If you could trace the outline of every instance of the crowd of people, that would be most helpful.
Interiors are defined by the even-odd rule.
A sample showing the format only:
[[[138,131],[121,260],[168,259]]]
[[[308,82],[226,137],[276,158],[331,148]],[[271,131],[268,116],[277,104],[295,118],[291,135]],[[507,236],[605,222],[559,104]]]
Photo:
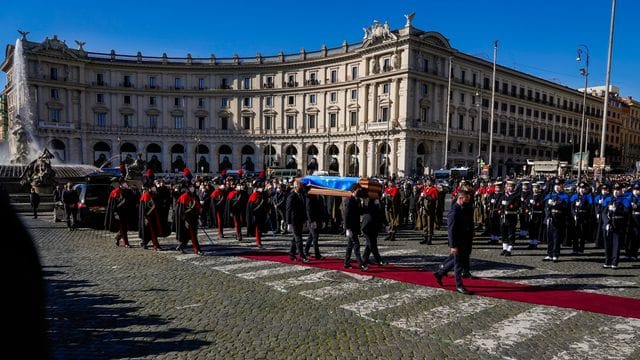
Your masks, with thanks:
[[[319,243],[320,232],[342,234],[347,237],[344,266],[350,268],[353,254],[359,268],[365,272],[371,263],[386,265],[378,251],[377,244],[379,233],[387,233],[385,240],[394,241],[400,228],[419,230],[422,234],[421,244],[432,245],[435,231],[444,226],[445,198],[448,189],[430,179],[391,179],[384,182],[381,193],[370,193],[356,183],[349,197],[313,195],[299,178],[290,180],[266,179],[263,173],[255,179],[224,177],[203,180],[188,173],[183,180],[170,183],[146,175],[142,188],[132,187],[123,179],[115,179],[108,203],[104,227],[115,234],[115,245],[130,247],[127,231],[137,230],[142,241],[141,247],[162,250],[157,239],[175,233],[178,245],[176,249],[184,252],[190,241],[194,253],[202,254],[197,232],[204,232],[205,238],[211,241],[210,232],[216,231],[219,238],[230,236],[242,242],[245,237],[254,237],[256,248],[263,248],[262,237],[266,234],[291,234],[290,259],[309,263],[311,257],[322,260]],[[451,207],[448,221],[449,243],[453,242],[451,211],[464,209],[472,215],[461,217],[457,224],[464,228],[471,228],[471,238],[476,234],[487,236],[489,244],[501,245],[501,256],[512,256],[517,239],[528,239],[528,249],[536,249],[540,243],[547,243],[546,261],[559,262],[562,246],[570,247],[574,256],[583,255],[588,243],[605,250],[604,268],[618,268],[622,250],[627,260],[637,260],[640,237],[640,184],[631,178],[590,183],[583,181],[566,189],[562,178],[547,178],[537,181],[525,178],[488,181],[478,178],[471,181],[463,179],[453,186]],[[58,196],[64,204],[70,229],[75,228],[73,203],[77,201],[69,184]],[[468,258],[471,252],[471,240],[463,252],[467,258],[460,268],[461,277],[469,277]],[[361,235],[366,243],[362,253],[360,242]],[[305,242],[302,235],[305,231],[309,234]]]

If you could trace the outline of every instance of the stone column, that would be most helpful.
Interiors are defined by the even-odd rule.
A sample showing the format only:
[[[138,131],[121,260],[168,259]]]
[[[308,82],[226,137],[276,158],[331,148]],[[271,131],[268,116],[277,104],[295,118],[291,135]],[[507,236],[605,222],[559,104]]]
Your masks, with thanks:
[[[377,167],[377,156],[376,151],[377,141],[375,140],[371,140],[373,141],[369,141],[368,146],[366,152],[368,166],[367,167],[367,174],[368,176],[372,176],[376,175],[378,170]]]

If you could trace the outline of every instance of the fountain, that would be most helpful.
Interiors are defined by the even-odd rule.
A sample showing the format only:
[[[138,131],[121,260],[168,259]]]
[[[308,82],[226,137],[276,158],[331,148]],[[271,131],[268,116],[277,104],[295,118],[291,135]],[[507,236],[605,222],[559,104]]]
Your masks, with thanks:
[[[13,57],[13,68],[12,81],[14,85],[15,111],[15,116],[10,122],[9,147],[10,160],[11,164],[27,164],[34,155],[42,152],[33,135],[34,125],[28,84],[27,81],[28,76],[26,62],[23,47],[23,43],[26,38],[26,33],[19,31],[24,37],[16,41]]]

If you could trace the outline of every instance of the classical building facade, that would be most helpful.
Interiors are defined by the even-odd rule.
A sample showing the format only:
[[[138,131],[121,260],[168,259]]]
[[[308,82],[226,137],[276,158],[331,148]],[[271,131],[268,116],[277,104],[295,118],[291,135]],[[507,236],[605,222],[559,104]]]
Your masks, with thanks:
[[[413,28],[410,18],[405,26],[392,32],[386,24],[375,23],[364,30],[363,41],[330,49],[324,46],[318,51],[255,57],[206,58],[130,55],[88,52],[78,40],[79,49],[72,49],[55,36],[40,42],[24,41],[24,46],[38,140],[54,151],[63,162],[92,164],[102,159],[135,158],[137,153],[163,171],[174,171],[186,166],[199,172],[217,172],[224,168],[261,168],[268,165],[300,168],[303,173],[315,169],[362,176],[393,174],[408,176],[426,173],[445,166],[477,166],[478,156],[487,161],[491,110],[494,114],[492,159],[496,176],[520,171],[527,160],[548,160],[557,158],[563,146],[578,145],[583,102],[582,92],[499,65],[495,84],[491,83],[492,63],[454,49],[442,34]],[[603,100],[589,93],[586,106],[591,140],[599,139]],[[14,84],[12,80],[13,45],[8,45],[2,69],[7,75],[8,112],[11,119]],[[622,146],[621,121],[613,121],[611,146]],[[450,63],[452,87],[449,101],[447,94]],[[492,88],[495,87],[495,103],[490,105]],[[448,126],[449,144],[444,144]],[[449,102],[449,121],[445,121]],[[443,163],[447,151],[448,164]]]

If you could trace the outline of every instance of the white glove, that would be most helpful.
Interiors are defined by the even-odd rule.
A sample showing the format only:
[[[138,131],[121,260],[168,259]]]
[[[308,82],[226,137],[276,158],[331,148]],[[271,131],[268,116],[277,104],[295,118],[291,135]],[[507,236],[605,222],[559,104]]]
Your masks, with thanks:
[[[317,226],[316,222],[312,222],[309,224],[309,228],[312,229],[316,229],[317,227]]]
[[[348,237],[352,237],[353,234],[351,230],[347,229],[346,232],[346,236]]]
[[[611,225],[609,224],[607,224],[605,228],[606,231],[610,231]]]
[[[292,224],[288,224],[287,227],[287,231],[289,232],[293,232],[293,226]]]

